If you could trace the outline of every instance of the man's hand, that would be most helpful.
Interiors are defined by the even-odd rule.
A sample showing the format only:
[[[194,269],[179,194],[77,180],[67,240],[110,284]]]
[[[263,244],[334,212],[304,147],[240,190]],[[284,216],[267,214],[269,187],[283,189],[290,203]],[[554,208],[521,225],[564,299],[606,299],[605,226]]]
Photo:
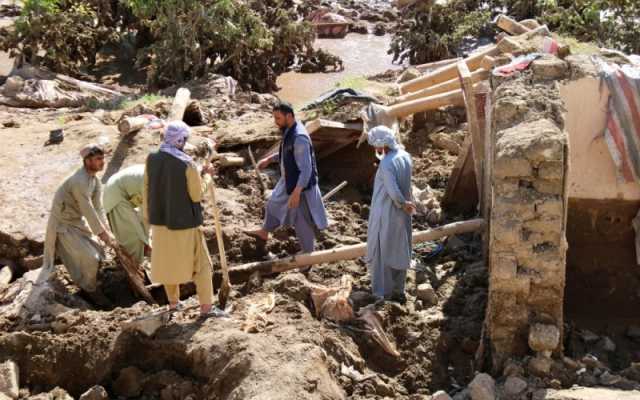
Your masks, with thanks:
[[[409,201],[408,201],[403,204],[403,209],[408,215],[412,215],[416,213],[416,207],[414,203]]]
[[[293,208],[298,208],[300,203],[300,195],[301,197],[302,188],[300,187],[296,187],[290,196],[288,202],[288,208],[292,209]]]
[[[272,162],[272,158],[270,157],[266,157],[268,158],[261,159],[257,164],[257,168],[260,170],[264,169],[269,166]]]
[[[103,243],[110,247],[114,247],[116,245],[116,241],[114,236],[110,232],[105,230],[101,233],[98,236]]]

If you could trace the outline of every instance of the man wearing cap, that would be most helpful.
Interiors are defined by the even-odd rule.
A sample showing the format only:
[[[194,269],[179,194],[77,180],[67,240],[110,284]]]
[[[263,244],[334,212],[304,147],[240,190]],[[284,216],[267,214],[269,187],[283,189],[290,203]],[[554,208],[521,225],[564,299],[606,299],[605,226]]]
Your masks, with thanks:
[[[203,213],[201,204],[203,191],[206,187],[201,176],[205,173],[212,174],[210,166],[199,172],[191,157],[183,152],[191,130],[183,121],[172,121],[165,129],[163,142],[159,150],[148,156],[144,175],[143,212],[145,224],[151,228],[153,250],[151,254],[151,281],[163,284],[169,303],[169,310],[174,311],[179,309],[180,284],[193,281],[196,287],[202,318],[211,314],[213,301],[212,264],[202,229]]]
[[[281,176],[266,205],[264,222],[261,229],[245,232],[248,234],[266,241],[270,232],[282,226],[294,226],[303,254],[314,251],[316,230],[326,229],[328,224],[326,212],[318,185],[318,176],[314,152],[311,139],[302,123],[297,121],[292,107],[287,103],[281,103],[274,108],[273,113],[275,123],[282,130],[283,138],[278,153],[262,160],[258,163],[258,168],[263,169],[273,162],[279,162]]]
[[[92,299],[100,305],[106,300],[99,292],[97,286],[97,273],[101,262],[104,258],[103,248],[92,238],[92,234],[97,236],[107,245],[114,245],[114,239],[109,230],[102,202],[102,185],[96,174],[104,168],[104,150],[100,145],[90,144],[81,149],[80,154],[83,160],[83,166],[65,180],[55,193],[48,222],[45,240],[44,263],[44,268],[52,268],[55,263],[55,256],[59,256],[69,273],[73,282],[89,294]]]
[[[411,192],[412,160],[410,156],[397,141],[394,132],[385,126],[372,128],[368,133],[368,143],[375,148],[376,157],[380,160],[375,180],[368,224],[366,260],[370,268],[372,289],[373,294],[379,298],[404,303],[406,299],[404,291],[406,274],[411,262],[412,224],[412,215],[415,211],[415,206],[412,201]]]
[[[123,169],[110,177],[104,187],[103,205],[112,231],[118,243],[122,245],[126,251],[140,263],[144,260],[144,254],[150,250],[149,243],[148,227],[143,224],[142,214],[137,209],[141,211],[144,183],[144,164],[136,164]]]

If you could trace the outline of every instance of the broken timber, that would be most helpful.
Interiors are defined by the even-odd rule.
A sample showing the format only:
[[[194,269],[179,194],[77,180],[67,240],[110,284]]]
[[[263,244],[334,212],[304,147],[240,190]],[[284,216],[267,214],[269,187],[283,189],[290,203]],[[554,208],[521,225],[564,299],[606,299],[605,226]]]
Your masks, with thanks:
[[[169,121],[175,121],[177,120],[182,121],[184,116],[185,111],[190,102],[190,91],[185,88],[180,88],[176,93],[173,101],[172,106],[167,119]]]
[[[471,142],[471,135],[467,135],[452,171],[442,201],[442,206],[449,212],[464,214],[475,211],[478,201],[478,191],[476,181]]]
[[[323,202],[327,201],[328,200],[341,190],[343,188],[347,185],[347,181],[343,181],[337,186],[329,192],[322,197]]]
[[[472,139],[472,150],[474,163],[474,167],[476,179],[476,184],[478,191],[478,198],[482,203],[482,185],[483,179],[482,174],[483,168],[484,138],[481,129],[479,125],[474,87],[470,72],[466,63],[460,61],[457,65],[460,82],[463,92],[468,124],[469,133]]]
[[[269,274],[283,272],[317,264],[334,262],[359,258],[366,254],[366,243],[341,247],[328,250],[323,250],[305,254],[301,254],[286,258],[261,262],[256,262],[233,267],[229,270],[232,280],[239,282],[244,281],[244,276],[248,277],[253,273],[258,272],[262,274]],[[477,231],[483,228],[485,223],[483,219],[474,219],[472,220],[453,223],[429,230],[414,232],[412,238],[414,244],[433,240],[452,235]]]
[[[135,117],[125,117],[121,119],[117,126],[119,131],[121,135],[126,135],[140,130],[150,121],[146,118],[141,116],[137,116]]]

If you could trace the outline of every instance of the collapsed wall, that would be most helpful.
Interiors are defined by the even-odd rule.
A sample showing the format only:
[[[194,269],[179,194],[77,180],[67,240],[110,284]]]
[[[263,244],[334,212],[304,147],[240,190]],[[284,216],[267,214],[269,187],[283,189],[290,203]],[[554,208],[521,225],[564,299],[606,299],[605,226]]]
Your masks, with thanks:
[[[493,98],[491,140],[493,152],[491,184],[492,196],[489,219],[490,227],[489,259],[490,277],[486,327],[486,333],[490,341],[494,368],[499,368],[510,355],[527,355],[530,347],[546,360],[552,352],[561,350],[560,340],[563,324],[563,300],[565,280],[566,241],[565,237],[567,201],[566,191],[567,161],[567,134],[564,128],[564,107],[560,97],[557,80],[564,78],[569,70],[565,62],[552,56],[545,56],[532,64],[528,70],[508,78],[492,77]]]

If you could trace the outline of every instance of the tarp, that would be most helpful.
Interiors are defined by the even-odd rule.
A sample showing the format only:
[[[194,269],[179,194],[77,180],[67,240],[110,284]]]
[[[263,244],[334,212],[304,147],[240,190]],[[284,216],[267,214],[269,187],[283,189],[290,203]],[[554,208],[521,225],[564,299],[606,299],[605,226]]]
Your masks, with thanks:
[[[341,103],[345,101],[358,101],[366,103],[380,103],[377,99],[364,92],[349,88],[339,88],[326,92],[313,101],[302,107],[302,110],[309,110],[320,106],[324,103],[329,101]]]

